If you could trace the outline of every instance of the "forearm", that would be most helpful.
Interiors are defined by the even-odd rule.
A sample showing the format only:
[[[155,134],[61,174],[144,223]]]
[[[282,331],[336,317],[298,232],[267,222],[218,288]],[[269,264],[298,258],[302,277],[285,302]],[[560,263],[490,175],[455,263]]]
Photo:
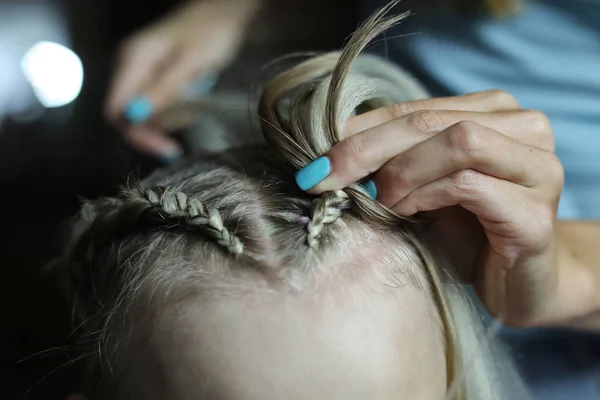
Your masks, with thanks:
[[[560,311],[556,319],[555,325],[572,328],[588,329],[600,331],[600,221],[595,222],[585,221],[559,221],[558,226],[558,237],[559,241],[558,256],[557,304],[556,309]]]

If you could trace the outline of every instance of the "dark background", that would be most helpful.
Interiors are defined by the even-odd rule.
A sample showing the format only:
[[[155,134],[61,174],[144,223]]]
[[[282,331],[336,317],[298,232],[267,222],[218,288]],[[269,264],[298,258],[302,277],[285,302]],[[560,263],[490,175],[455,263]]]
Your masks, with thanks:
[[[19,122],[0,114],[0,264],[2,271],[0,282],[0,361],[0,399],[62,399],[79,388],[82,364],[75,361],[80,351],[76,337],[69,336],[73,329],[70,323],[69,306],[63,298],[56,275],[44,268],[56,253],[60,241],[59,228],[62,221],[77,210],[80,196],[88,198],[109,194],[130,174],[141,175],[160,165],[157,161],[144,158],[128,147],[117,132],[103,121],[102,110],[114,55],[119,41],[129,33],[155,19],[177,1],[85,0],[0,0],[0,20],[4,8],[17,4],[21,7],[33,9],[47,3],[53,3],[62,15],[71,39],[71,49],[82,59],[85,77],[82,91],[74,103],[60,108],[46,110],[40,118],[26,122]],[[248,41],[238,60],[224,75],[219,85],[239,86],[244,91],[258,76],[258,61],[266,57],[301,50],[325,50],[339,47],[355,27],[354,1],[330,2],[314,0],[277,1],[271,0],[254,23]],[[8,32],[7,40],[18,40],[18,32]]]

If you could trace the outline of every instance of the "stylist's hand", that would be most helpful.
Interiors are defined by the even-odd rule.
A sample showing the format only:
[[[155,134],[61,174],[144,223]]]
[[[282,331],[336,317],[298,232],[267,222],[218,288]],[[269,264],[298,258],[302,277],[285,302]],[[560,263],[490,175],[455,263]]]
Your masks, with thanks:
[[[489,91],[464,96],[441,98],[405,103],[367,113],[351,119],[346,126],[345,139],[327,153],[331,168],[329,175],[308,192],[315,193],[343,188],[373,173],[378,201],[404,216],[411,216],[419,212],[433,221],[428,228],[435,244],[461,262],[477,263],[480,267],[477,278],[479,294],[491,313],[509,325],[528,326],[550,323],[565,312],[557,302],[559,290],[555,232],[558,202],[563,186],[563,167],[555,154],[553,132],[548,118],[540,112],[523,110],[511,95],[499,91]]]
[[[153,127],[153,123],[168,106],[181,95],[182,90],[203,75],[213,73],[227,64],[235,54],[241,42],[243,34],[258,4],[258,0],[191,0],[182,7],[150,26],[134,34],[121,47],[106,106],[106,113],[113,123],[121,124],[125,122],[124,130],[132,144],[144,152],[167,157],[179,151],[177,144]]]

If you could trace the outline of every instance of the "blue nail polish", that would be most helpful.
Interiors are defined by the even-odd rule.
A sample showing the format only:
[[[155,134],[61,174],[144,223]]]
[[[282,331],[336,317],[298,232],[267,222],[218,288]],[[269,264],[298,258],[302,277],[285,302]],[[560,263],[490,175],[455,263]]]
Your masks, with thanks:
[[[308,190],[315,186],[326,178],[331,172],[331,161],[326,157],[322,157],[312,162],[296,173],[296,181],[301,190]]]
[[[363,187],[371,198],[376,199],[378,194],[377,188],[375,183],[373,180],[369,180],[362,185]]]
[[[210,93],[213,89],[217,82],[217,75],[215,74],[207,74],[202,77],[197,83],[199,92],[204,95],[206,95]]]
[[[126,108],[125,113],[126,118],[133,124],[141,124],[146,122],[151,116],[153,112],[153,104],[148,98],[144,97],[136,97],[130,101]]]

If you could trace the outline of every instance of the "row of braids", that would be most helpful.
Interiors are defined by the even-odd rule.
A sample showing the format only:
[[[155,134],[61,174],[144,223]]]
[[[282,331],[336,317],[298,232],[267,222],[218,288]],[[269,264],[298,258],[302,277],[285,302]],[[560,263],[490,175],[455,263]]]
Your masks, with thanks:
[[[203,202],[182,192],[163,187],[144,188],[137,185],[131,188],[124,188],[114,197],[106,197],[86,202],[71,227],[70,241],[62,258],[55,260],[57,266],[64,265],[61,271],[65,276],[66,289],[74,302],[73,317],[83,321],[93,315],[97,315],[114,300],[110,293],[115,283],[121,280],[120,276],[127,273],[128,269],[121,266],[129,260],[108,259],[104,257],[122,257],[118,248],[124,239],[135,235],[156,232],[169,232],[201,236],[210,239],[224,249],[226,253],[236,256],[242,255],[245,245],[225,224],[219,210],[209,207]]]
[[[240,239],[230,232],[224,224],[220,212],[216,209],[208,209],[200,200],[189,197],[184,192],[168,190],[168,188],[157,187],[148,189],[138,188],[120,190],[119,196],[105,198],[86,204],[82,212],[83,216],[92,224],[89,232],[95,239],[95,245],[104,246],[103,239],[107,241],[142,230],[159,227],[163,229],[174,229],[190,232],[197,232],[213,240],[235,256],[243,252],[244,247]]]
[[[396,102],[426,97],[426,92],[405,73],[395,66],[375,56],[359,55],[369,43],[383,32],[406,17],[408,13],[390,17],[385,16],[399,1],[395,1],[383,8],[360,27],[341,52],[334,52],[311,58],[272,78],[262,91],[258,112],[264,136],[273,151],[291,171],[299,170],[328,151],[343,138],[341,133],[344,122],[356,113],[357,107],[366,110],[390,105]],[[220,245],[227,253],[237,257],[248,252],[248,260],[253,258],[252,252],[224,221],[216,202],[210,202],[211,208],[184,189],[174,190],[171,185],[155,186],[123,188],[117,196],[104,198],[87,203],[83,209],[73,236],[76,240],[68,247],[71,287],[81,295],[94,292],[104,282],[110,282],[120,270],[110,271],[96,271],[95,264],[120,265],[123,261],[100,262],[95,260],[101,258],[104,250],[122,243],[121,239],[143,232],[160,232],[187,233],[203,237]],[[395,226],[403,220],[392,211],[373,201],[361,185],[357,183],[340,190],[328,192],[314,198],[306,211],[309,215],[306,224],[306,243],[312,249],[318,251],[325,235],[334,233],[327,228],[334,224],[345,211],[350,211],[360,218],[375,225]],[[96,301],[91,298],[80,302],[84,304]]]
[[[385,17],[399,1],[393,1],[365,22],[351,38],[341,52],[333,52],[311,58],[276,76],[264,87],[259,103],[259,116],[263,132],[267,141],[292,170],[299,170],[326,153],[343,139],[343,125],[347,119],[355,115],[359,107],[365,111],[390,105],[403,100],[413,100],[427,97],[425,90],[398,67],[374,56],[361,54],[368,44],[379,35],[407,17],[409,13]],[[363,219],[376,224],[395,225],[403,218],[372,200],[360,184],[356,183],[341,190],[324,193],[313,200],[307,228],[307,244],[316,250],[326,226],[335,222],[344,210],[350,210]]]

